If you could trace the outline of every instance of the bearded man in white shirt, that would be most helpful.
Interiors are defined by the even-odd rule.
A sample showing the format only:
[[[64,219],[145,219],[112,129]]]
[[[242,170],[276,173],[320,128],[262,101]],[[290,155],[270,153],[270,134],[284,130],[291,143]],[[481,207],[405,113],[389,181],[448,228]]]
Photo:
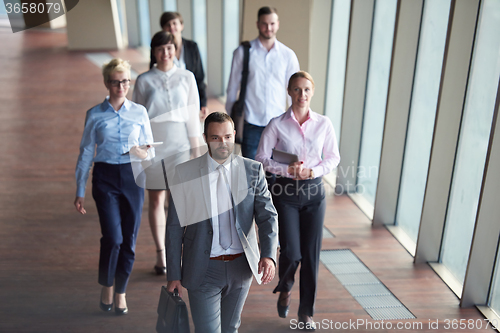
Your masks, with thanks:
[[[276,39],[276,34],[279,29],[279,21],[276,8],[263,7],[259,9],[257,25],[259,36],[250,42],[249,70],[244,110],[245,114],[245,121],[242,148],[243,157],[254,159],[262,132],[272,118],[279,116],[286,110],[287,86],[290,76],[300,69],[296,53]],[[244,54],[244,47],[240,46],[234,51],[230,77],[227,89],[226,111],[230,116],[232,108],[238,97],[242,75]]]

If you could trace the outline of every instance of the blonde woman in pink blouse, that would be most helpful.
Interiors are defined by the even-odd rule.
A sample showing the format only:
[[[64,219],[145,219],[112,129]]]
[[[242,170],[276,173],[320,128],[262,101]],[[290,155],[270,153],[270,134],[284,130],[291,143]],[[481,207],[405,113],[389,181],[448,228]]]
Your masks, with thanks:
[[[292,100],[292,105],[285,113],[271,120],[263,132],[256,155],[256,160],[262,162],[266,171],[276,175],[276,181],[271,188],[274,203],[278,212],[280,248],[279,267],[279,282],[273,293],[280,292],[277,305],[279,316],[285,318],[288,314],[292,288],[294,283],[296,271],[300,263],[300,303],[298,313],[298,320],[306,328],[314,330],[313,316],[317,282],[317,276],[326,204],[322,176],[329,173],[338,165],[340,158],[334,129],[328,117],[312,112],[309,106],[314,93],[314,81],[310,74],[300,70],[289,78],[288,93]],[[288,164],[279,163],[272,158],[273,148],[297,155],[299,161]]]

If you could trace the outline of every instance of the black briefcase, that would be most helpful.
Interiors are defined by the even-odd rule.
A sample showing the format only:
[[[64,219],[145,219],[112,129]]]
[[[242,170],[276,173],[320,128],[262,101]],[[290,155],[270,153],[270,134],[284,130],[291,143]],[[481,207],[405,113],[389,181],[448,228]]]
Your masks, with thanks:
[[[157,333],[190,333],[188,314],[186,304],[179,295],[177,289],[174,290],[174,293],[168,292],[166,286],[162,286],[158,308],[158,318],[156,328]]]

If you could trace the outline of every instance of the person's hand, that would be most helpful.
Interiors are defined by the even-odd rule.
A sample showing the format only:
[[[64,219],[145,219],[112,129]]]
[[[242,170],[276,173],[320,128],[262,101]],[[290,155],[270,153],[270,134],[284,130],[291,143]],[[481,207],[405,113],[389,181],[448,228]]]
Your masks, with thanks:
[[[130,149],[130,154],[132,154],[141,159],[145,159],[148,155],[147,151],[150,147],[149,145],[143,146],[136,146],[138,145],[134,146]]]
[[[76,197],[74,203],[75,206],[77,211],[83,215],[84,214],[86,214],[86,210],[84,208],[84,200],[86,200],[82,197]]]
[[[303,180],[310,179],[311,173],[311,169],[309,168],[304,168],[303,165],[303,161],[297,161],[299,162],[294,162],[290,163],[288,168],[287,171],[292,176],[294,180]]]
[[[196,158],[200,156],[200,149],[199,138],[197,137],[189,137],[190,144],[191,148],[190,159],[192,159]]]
[[[205,118],[206,118],[209,113],[209,111],[208,107],[204,106],[205,107],[201,107],[199,115],[200,119],[200,122],[203,122]]]
[[[195,147],[191,149],[190,159],[192,159],[196,158],[200,156],[200,151],[199,147]]]
[[[182,290],[181,280],[174,280],[172,281],[168,281],[167,284],[167,291],[171,292],[173,293],[175,289],[177,289],[180,297],[183,297]]]
[[[297,162],[293,162],[289,164],[287,171],[290,175],[292,175],[294,179],[297,179],[303,168],[303,161],[299,161]]]
[[[303,180],[310,179],[311,173],[311,169],[309,168],[302,168],[296,177],[296,179],[301,180]]]
[[[270,258],[265,257],[267,258],[261,258],[258,265],[258,274],[263,273],[263,275],[261,281],[263,284],[267,284],[272,281],[275,275],[275,266],[274,261]]]

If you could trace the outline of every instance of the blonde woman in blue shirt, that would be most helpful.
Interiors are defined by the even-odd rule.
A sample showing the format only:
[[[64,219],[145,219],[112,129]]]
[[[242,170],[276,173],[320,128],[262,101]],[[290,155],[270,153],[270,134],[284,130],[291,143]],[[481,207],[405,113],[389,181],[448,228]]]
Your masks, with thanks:
[[[87,113],[76,170],[77,190],[74,205],[79,213],[85,214],[84,201],[86,184],[92,164],[94,163],[92,182],[92,194],[96,204],[102,233],[100,253],[98,283],[102,285],[100,307],[104,311],[111,311],[114,302],[116,314],[123,315],[128,313],[125,293],[135,258],[135,245],[140,223],[145,190],[136,184],[130,159],[138,160],[152,158],[155,152],[147,146],[153,139],[148,115],[144,107],[130,101],[126,97],[130,84],[130,64],[120,59],[114,59],[104,65],[102,71],[105,85],[110,95],[100,104],[90,109]]]

